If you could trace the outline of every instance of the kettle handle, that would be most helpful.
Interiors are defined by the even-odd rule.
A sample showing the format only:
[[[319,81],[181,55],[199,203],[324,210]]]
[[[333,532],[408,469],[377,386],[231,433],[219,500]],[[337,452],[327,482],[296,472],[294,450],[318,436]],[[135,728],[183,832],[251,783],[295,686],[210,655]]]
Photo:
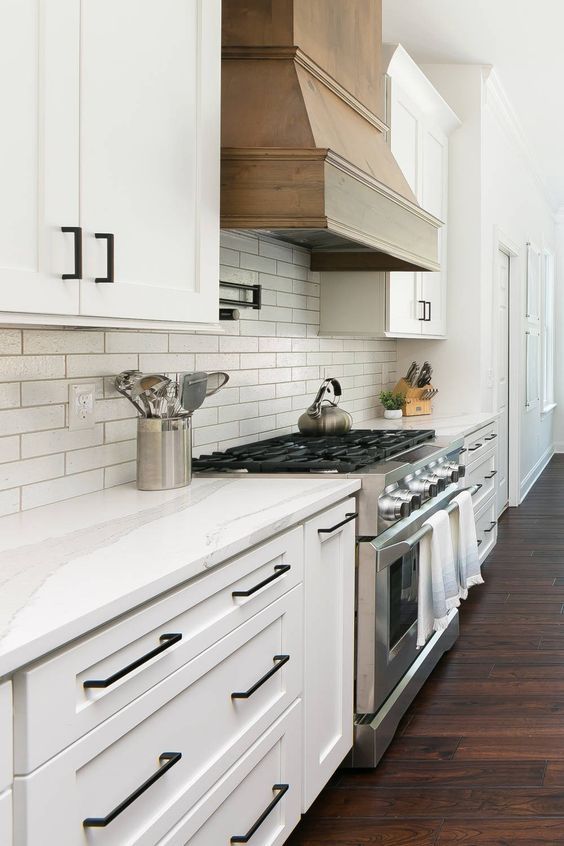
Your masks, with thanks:
[[[313,418],[318,418],[321,413],[321,406],[328,388],[331,384],[336,401],[335,402],[329,401],[335,407],[338,403],[342,394],[340,382],[335,377],[329,377],[323,381],[311,406],[307,410],[308,415]]]

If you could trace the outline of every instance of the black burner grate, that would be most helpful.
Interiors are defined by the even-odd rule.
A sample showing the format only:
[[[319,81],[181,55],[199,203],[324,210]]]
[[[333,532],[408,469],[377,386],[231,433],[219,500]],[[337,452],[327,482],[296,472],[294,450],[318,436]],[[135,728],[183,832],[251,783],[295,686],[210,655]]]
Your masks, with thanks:
[[[348,473],[393,456],[426,441],[434,439],[434,430],[353,430],[343,435],[324,437],[316,437],[294,434],[230,448],[223,452],[216,452],[193,459],[193,469],[200,472],[220,472],[245,471],[253,473],[288,473],[325,472]]]

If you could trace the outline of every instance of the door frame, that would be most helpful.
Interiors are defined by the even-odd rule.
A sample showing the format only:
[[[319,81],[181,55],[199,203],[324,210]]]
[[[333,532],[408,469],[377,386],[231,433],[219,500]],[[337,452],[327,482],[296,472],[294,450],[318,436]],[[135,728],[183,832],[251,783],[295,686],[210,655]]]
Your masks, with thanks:
[[[495,406],[493,410],[497,412],[499,405],[498,400],[499,380],[498,367],[499,339],[493,323],[494,317],[499,312],[498,253],[503,251],[509,258],[509,375],[508,438],[508,508],[520,505],[520,439],[521,431],[520,398],[522,390],[520,364],[520,336],[521,322],[520,313],[521,291],[521,257],[518,245],[498,226],[494,226],[493,248],[492,297],[493,302],[492,319],[492,371],[494,375],[494,400]]]

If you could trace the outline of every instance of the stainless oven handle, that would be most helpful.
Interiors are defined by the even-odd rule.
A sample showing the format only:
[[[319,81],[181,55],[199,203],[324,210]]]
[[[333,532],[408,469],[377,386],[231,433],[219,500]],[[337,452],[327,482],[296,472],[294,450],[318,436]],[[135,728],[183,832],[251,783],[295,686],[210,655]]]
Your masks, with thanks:
[[[424,524],[420,529],[407,539],[390,545],[377,550],[376,561],[377,572],[381,572],[412,550],[428,533],[432,531],[432,526]],[[480,485],[473,485],[466,488],[453,492],[452,499],[464,491],[468,491],[472,497],[480,488]],[[444,509],[448,514],[454,511],[457,506],[454,502],[449,502]]]

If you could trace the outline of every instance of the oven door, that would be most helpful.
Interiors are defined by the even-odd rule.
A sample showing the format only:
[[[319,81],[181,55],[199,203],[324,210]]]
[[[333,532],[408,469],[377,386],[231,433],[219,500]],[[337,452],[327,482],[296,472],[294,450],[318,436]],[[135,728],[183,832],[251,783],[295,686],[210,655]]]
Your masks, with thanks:
[[[356,697],[355,710],[357,714],[375,714],[417,658],[418,652],[416,645],[417,630],[420,541],[418,534],[423,524],[431,514],[448,508],[449,503],[461,490],[455,485],[450,485],[440,496],[431,500],[409,517],[397,522],[385,532],[372,540],[360,541],[357,548],[357,624]]]

